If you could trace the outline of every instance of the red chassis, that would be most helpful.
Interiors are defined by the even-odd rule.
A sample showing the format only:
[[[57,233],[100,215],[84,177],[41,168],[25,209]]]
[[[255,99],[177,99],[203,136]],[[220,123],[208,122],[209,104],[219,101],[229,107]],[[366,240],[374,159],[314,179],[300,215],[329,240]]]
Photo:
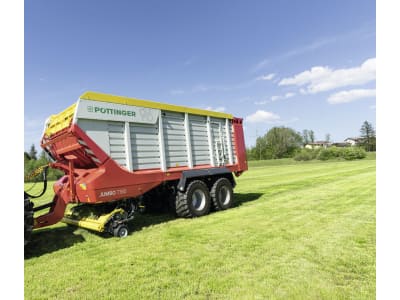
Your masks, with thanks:
[[[51,225],[60,221],[63,217],[68,203],[90,203],[95,204],[129,198],[134,198],[143,194],[166,181],[180,180],[183,171],[187,171],[189,167],[176,167],[163,171],[159,169],[140,170],[131,172],[120,166],[112,159],[76,124],[71,124],[70,126],[48,138],[43,137],[41,146],[52,155],[57,162],[51,164],[51,167],[64,171],[66,175],[56,182],[53,187],[55,195],[49,212],[35,219],[34,228],[38,228]],[[223,166],[237,176],[247,169],[247,164],[242,123],[242,118],[233,118],[233,137],[235,141],[236,163]],[[200,165],[193,169],[201,169],[216,168],[209,165]]]

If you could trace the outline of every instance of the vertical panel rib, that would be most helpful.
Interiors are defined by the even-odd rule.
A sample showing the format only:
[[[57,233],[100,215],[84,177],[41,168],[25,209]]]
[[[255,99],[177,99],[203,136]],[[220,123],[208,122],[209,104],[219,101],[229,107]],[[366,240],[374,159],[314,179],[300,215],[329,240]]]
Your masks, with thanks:
[[[189,121],[189,117],[188,113],[185,113],[185,119],[184,123],[185,129],[185,133],[187,149],[188,162],[188,166],[189,168],[193,168],[192,148],[191,145],[190,128]]]
[[[232,136],[230,128],[231,124],[229,119],[224,120],[226,121],[225,125],[226,131],[226,139],[228,147],[228,154],[229,164],[233,164],[232,144]]]
[[[214,152],[213,147],[213,138],[212,136],[211,123],[209,115],[207,118],[207,127],[208,141],[210,152],[210,158],[211,166],[215,166]]]
[[[160,152],[160,157],[161,169],[162,171],[166,171],[166,159],[165,146],[164,139],[163,120],[163,113],[161,113],[159,119],[159,134]]]
[[[130,127],[129,122],[125,122],[125,133],[124,131],[125,139],[125,143],[126,161],[126,167],[127,167],[129,171],[131,171],[133,170],[132,161],[131,144],[131,140]]]

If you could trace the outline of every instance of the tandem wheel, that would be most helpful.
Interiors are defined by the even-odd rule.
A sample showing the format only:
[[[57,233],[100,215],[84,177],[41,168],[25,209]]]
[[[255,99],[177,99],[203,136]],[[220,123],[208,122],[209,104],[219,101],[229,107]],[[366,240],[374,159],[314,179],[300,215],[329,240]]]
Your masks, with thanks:
[[[128,232],[128,228],[125,224],[121,224],[116,227],[113,232],[114,237],[124,238],[128,236],[129,230]]]

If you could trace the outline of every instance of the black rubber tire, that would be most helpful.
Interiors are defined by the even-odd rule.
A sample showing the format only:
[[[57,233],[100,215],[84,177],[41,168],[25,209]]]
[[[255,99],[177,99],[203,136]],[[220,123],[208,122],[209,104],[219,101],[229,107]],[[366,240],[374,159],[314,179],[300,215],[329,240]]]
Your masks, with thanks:
[[[124,238],[128,236],[129,231],[127,226],[123,224],[121,224],[115,228],[113,233],[115,237]]]
[[[34,221],[33,203],[30,200],[25,194],[24,197],[24,246],[25,246],[30,242],[33,229]]]
[[[189,184],[184,193],[178,191],[176,198],[176,212],[179,217],[191,218],[192,217],[200,217],[208,214],[210,210],[211,204],[211,200],[209,191],[206,184],[200,180],[194,180]]]
[[[226,178],[219,178],[213,185],[210,192],[213,205],[216,211],[225,210],[230,208],[233,204],[233,190],[231,182]]]

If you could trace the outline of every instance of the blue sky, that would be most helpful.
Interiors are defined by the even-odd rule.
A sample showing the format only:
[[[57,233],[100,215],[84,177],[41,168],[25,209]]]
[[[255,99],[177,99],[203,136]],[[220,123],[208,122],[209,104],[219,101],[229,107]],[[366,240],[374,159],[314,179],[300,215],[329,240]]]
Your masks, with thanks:
[[[24,47],[25,55],[24,86],[25,90],[24,115],[24,146],[27,151],[33,142],[38,148],[45,119],[50,115],[59,112],[76,101],[84,91],[89,90],[194,107],[224,111],[244,119],[246,145],[253,146],[256,138],[274,126],[288,126],[298,131],[313,129],[318,140],[323,140],[328,132],[332,141],[342,141],[348,137],[358,136],[362,124],[366,119],[375,126],[375,68],[376,46],[375,1],[147,1],[37,1],[25,1]]]

